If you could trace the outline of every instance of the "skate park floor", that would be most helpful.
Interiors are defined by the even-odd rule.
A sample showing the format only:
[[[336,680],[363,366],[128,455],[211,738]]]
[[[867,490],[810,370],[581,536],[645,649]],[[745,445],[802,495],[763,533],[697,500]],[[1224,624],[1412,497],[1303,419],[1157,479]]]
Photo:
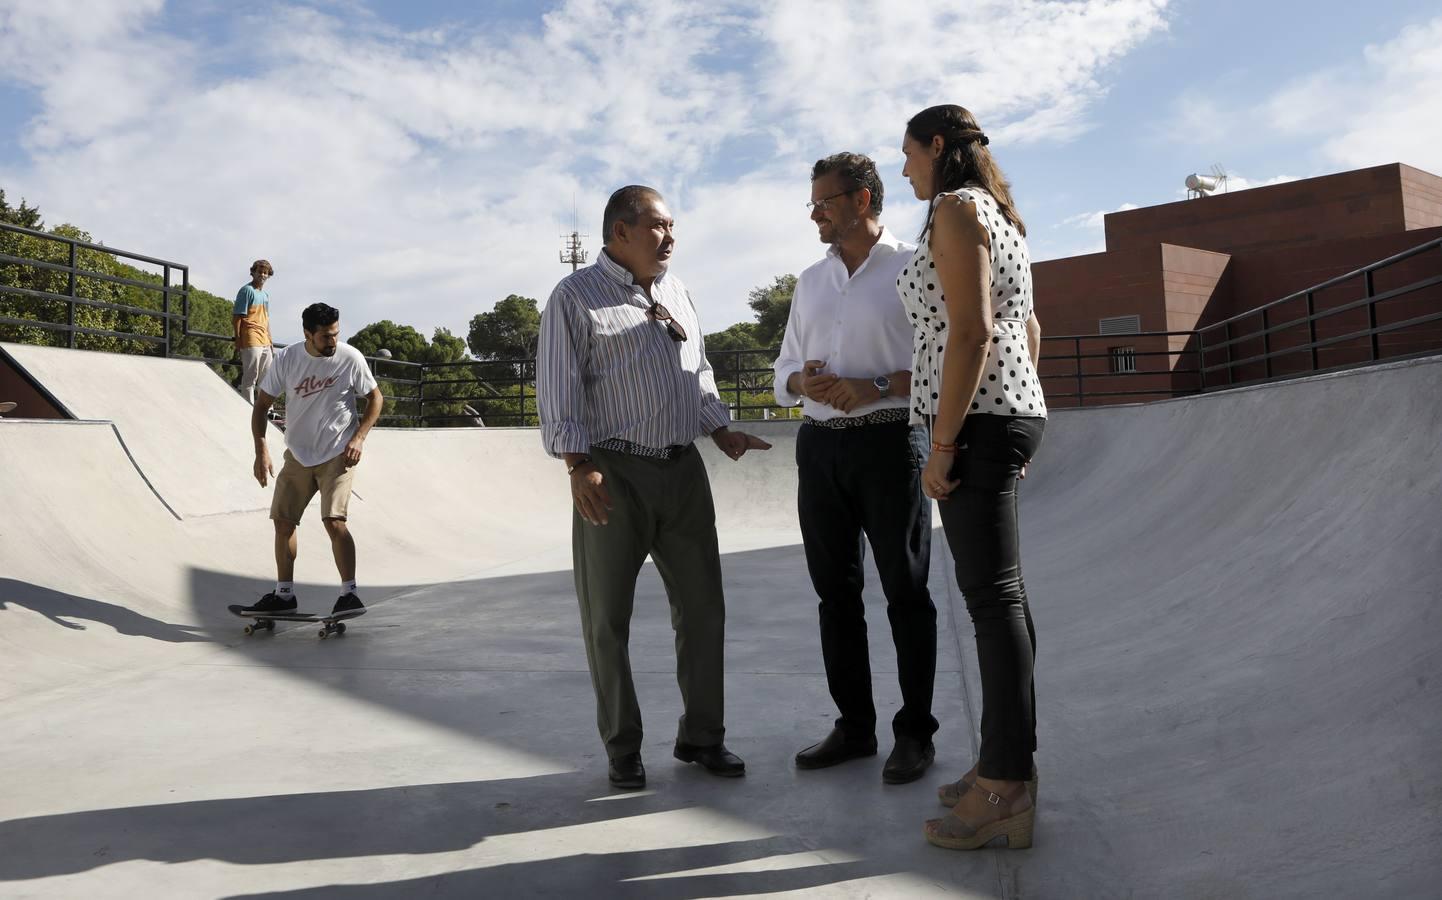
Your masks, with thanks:
[[[1021,487],[1023,565],[1038,631],[1039,807],[1034,848],[956,853],[927,846],[920,825],[940,812],[933,789],[972,765],[981,703],[970,627],[937,531],[930,583],[938,611],[937,763],[921,782],[887,787],[879,778],[899,700],[884,601],[869,570],[867,605],[881,754],[827,770],[796,771],[792,755],[825,735],[834,716],[821,665],[815,606],[795,525],[794,424],[757,423],[775,449],[731,463],[702,442],[716,499],[727,600],[727,745],[748,762],[744,779],[719,779],[670,758],[680,704],[665,591],[649,564],[639,583],[630,647],[646,728],[646,791],[609,789],[569,573],[569,504],[562,472],[529,429],[377,430],[367,443],[351,514],[368,614],[324,642],[305,624],[247,637],[224,606],[256,598],[273,583],[267,493],[249,480],[248,407],[202,364],[4,345],[1,349],[78,418],[0,423],[0,897],[787,897],[1428,897],[1442,881],[1442,527],[1442,359],[1432,358],[1152,404],[1054,412],[1039,456]],[[301,526],[298,588],[304,608],[329,608],[338,586],[314,508]]]

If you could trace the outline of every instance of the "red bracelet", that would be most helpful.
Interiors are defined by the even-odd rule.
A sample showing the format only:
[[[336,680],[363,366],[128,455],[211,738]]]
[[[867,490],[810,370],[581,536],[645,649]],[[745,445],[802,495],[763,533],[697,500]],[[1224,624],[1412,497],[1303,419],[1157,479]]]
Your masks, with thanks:
[[[931,450],[934,452],[941,452],[954,453],[956,450],[956,446],[954,443],[948,444],[944,444],[933,440],[931,444]]]

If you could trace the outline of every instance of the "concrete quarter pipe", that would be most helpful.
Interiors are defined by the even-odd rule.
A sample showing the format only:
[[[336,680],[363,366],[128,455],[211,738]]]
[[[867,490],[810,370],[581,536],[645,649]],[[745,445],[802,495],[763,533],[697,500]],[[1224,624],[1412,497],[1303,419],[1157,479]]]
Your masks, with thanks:
[[[202,365],[6,346],[81,422],[0,421],[0,896],[596,896],[1424,897],[1442,885],[1442,513],[1442,360],[1430,359],[1144,406],[1056,411],[1022,495],[1023,561],[1038,628],[1041,792],[1035,849],[952,854],[922,842],[921,819],[939,813],[931,788],[971,765],[979,703],[968,623],[938,533],[931,581],[942,631],[935,712],[942,723],[933,778],[883,788],[879,760],[798,773],[790,756],[824,734],[834,716],[821,672],[815,608],[794,524],[793,426],[763,425],[776,449],[733,463],[709,451],[728,593],[728,744],[749,762],[747,778],[723,783],[668,758],[678,701],[665,596],[653,572],[639,586],[631,655],[647,723],[648,792],[620,796],[607,790],[568,568],[570,522],[564,480],[529,430],[377,431],[366,448],[353,516],[369,613],[342,639],[318,643],[309,627],[245,639],[223,605],[263,592],[271,576],[267,494],[248,480],[247,407]],[[867,596],[878,712],[884,722],[899,702],[883,604],[871,573]],[[337,589],[318,521],[301,523],[301,597],[328,605]]]

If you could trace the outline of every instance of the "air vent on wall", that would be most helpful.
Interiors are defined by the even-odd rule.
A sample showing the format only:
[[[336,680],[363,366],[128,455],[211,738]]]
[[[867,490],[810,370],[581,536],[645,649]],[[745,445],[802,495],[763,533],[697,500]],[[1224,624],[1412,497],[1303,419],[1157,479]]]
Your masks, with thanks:
[[[1140,333],[1140,315],[1129,315],[1104,318],[1099,320],[1099,335],[1105,335],[1135,334]]]

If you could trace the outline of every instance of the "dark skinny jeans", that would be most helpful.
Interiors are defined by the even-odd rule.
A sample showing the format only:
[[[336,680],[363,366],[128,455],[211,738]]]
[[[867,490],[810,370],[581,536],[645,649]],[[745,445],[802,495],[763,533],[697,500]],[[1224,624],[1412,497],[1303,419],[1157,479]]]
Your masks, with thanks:
[[[1019,473],[1040,447],[1046,419],[978,414],[968,416],[956,440],[957,450],[950,478],[961,483],[939,506],[944,532],[956,566],[956,578],[974,625],[983,699],[979,776],[993,779],[1017,781],[1029,779],[1036,745],[1035,695],[1033,681],[1035,633],[1020,566],[1016,487]]]

